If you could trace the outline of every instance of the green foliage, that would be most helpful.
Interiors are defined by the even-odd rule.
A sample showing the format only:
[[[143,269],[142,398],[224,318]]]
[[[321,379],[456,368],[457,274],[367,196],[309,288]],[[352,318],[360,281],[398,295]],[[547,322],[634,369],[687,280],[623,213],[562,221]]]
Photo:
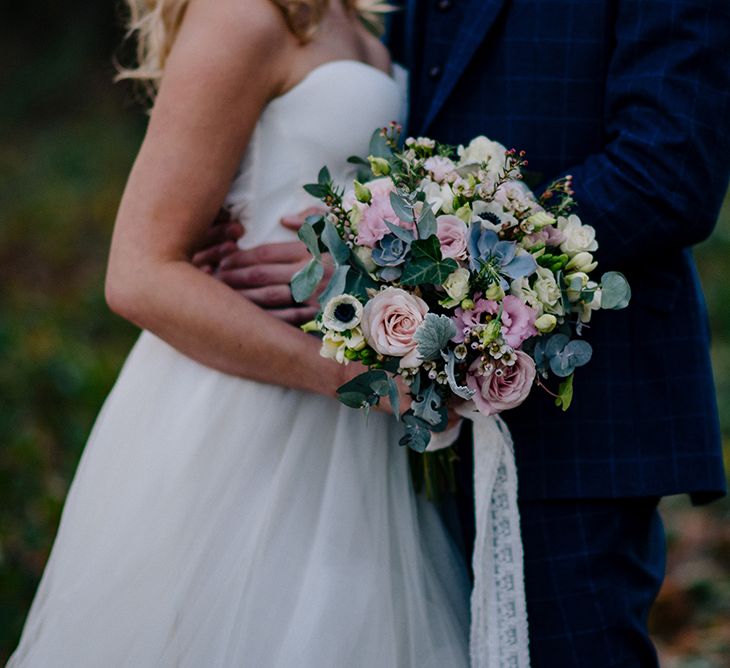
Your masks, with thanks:
[[[449,275],[459,267],[456,261],[450,258],[442,259],[438,238],[434,234],[427,239],[414,241],[412,245],[412,257],[405,266],[400,281],[405,285],[417,285],[425,283],[431,283],[435,285],[442,285]]]

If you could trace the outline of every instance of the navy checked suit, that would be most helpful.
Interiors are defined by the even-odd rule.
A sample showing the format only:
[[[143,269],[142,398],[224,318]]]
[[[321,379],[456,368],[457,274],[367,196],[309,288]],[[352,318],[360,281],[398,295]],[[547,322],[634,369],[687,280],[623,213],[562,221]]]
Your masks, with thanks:
[[[730,2],[720,0],[409,0],[400,16],[394,18],[389,41],[395,56],[411,70],[409,131],[458,145],[481,133],[528,153],[530,171],[543,183],[572,173],[581,219],[597,229],[600,268],[624,271],[633,286],[633,304],[622,312],[597,313],[586,337],[594,346],[594,361],[576,374],[574,404],[566,414],[557,409],[549,396],[537,392],[521,407],[505,416],[515,441],[520,486],[534,666],[651,666],[656,662],[646,635],[645,617],[663,576],[663,536],[655,507],[660,496],[685,492],[704,502],[726,492],[710,358],[707,312],[689,247],[707,237],[714,226],[730,173]],[[463,440],[461,476],[466,488],[470,478],[468,451]],[[471,500],[467,491],[461,503],[468,535]],[[591,601],[600,601],[602,615],[588,614]],[[546,627],[543,615],[550,609],[559,611]],[[599,596],[612,589],[622,596]]]

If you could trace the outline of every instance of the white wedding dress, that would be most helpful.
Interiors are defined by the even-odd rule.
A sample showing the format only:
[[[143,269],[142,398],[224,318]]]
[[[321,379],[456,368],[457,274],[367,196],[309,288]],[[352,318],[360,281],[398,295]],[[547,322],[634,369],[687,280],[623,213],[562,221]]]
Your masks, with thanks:
[[[162,668],[166,667],[335,668],[460,668],[468,666],[469,585],[462,557],[448,538],[434,507],[412,491],[406,451],[397,445],[402,428],[392,417],[377,413],[365,416],[328,398],[229,376],[194,362],[146,331],[140,336],[98,418],[70,490],[54,546],[19,645],[9,664],[13,668]],[[318,67],[293,89],[270,103],[261,117],[227,202],[248,227],[242,246],[294,238],[278,222],[282,214],[296,212],[313,202],[301,189],[325,163],[339,181],[348,176],[347,156],[366,154],[372,129],[404,117],[405,83],[357,61],[336,61]]]

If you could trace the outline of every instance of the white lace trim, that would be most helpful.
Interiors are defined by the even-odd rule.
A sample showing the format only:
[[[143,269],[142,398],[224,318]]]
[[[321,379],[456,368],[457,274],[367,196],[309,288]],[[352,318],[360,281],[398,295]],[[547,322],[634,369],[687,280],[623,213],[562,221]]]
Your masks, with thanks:
[[[471,602],[472,621],[470,644],[472,668],[529,668],[528,626],[524,585],[523,556],[517,495],[517,474],[512,440],[506,425],[499,417],[486,417],[472,413],[465,415],[474,421],[474,465],[476,532],[473,565],[475,581]]]

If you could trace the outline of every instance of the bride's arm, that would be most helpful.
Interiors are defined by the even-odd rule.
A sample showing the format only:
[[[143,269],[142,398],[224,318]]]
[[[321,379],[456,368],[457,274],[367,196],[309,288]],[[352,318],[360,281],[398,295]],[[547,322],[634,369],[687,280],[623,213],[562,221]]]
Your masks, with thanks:
[[[179,350],[206,365],[234,375],[330,395],[346,376],[342,366],[318,356],[319,342],[271,316],[218,281],[193,267],[190,260],[224,199],[240,159],[265,103],[284,86],[285,60],[296,48],[277,9],[267,0],[196,0],[192,1],[169,59],[145,138],[126,187],[115,226],[107,275],[106,296],[112,310],[164,339]]]

